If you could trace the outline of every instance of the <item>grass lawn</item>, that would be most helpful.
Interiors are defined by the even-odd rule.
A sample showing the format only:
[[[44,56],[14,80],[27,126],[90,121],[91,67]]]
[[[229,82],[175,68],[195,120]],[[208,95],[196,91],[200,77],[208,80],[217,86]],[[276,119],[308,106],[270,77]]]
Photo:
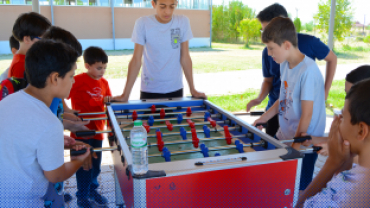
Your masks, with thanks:
[[[243,44],[212,43],[212,48],[191,48],[190,53],[193,63],[193,69],[194,73],[212,73],[228,71],[232,71],[250,69],[260,69],[262,66],[261,59],[262,51],[265,45],[259,44],[250,45],[248,48]],[[106,51],[109,57],[108,68],[106,72],[105,78],[125,78],[127,75],[128,64],[133,54],[133,50],[121,50],[119,51]],[[359,63],[370,63],[370,51],[364,52],[357,51],[352,52],[344,51],[337,51],[338,60],[338,64]],[[10,65],[12,59],[12,55],[0,55],[0,74]],[[77,74],[85,71],[82,58],[80,58],[77,64],[78,65],[76,73]],[[319,61],[318,65],[324,65],[325,61]]]
[[[209,96],[208,99],[212,102],[219,106],[223,109],[232,112],[244,112],[246,109],[246,104],[251,100],[256,98],[259,94],[259,90],[252,89],[248,89],[242,94],[227,95],[217,96]],[[345,96],[344,87],[345,80],[339,80],[333,82],[329,95],[327,100],[327,106],[329,106],[328,104],[332,104],[333,108],[342,109],[344,104],[344,100]],[[268,98],[266,98],[261,104],[253,108],[252,110],[264,110],[268,102]],[[326,111],[328,115],[333,115],[332,109],[330,107],[326,107]]]

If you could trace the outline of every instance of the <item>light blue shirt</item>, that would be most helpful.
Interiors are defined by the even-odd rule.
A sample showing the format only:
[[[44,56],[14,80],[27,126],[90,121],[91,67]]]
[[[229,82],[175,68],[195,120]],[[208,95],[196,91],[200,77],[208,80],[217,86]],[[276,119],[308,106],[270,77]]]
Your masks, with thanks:
[[[280,65],[281,75],[281,85],[279,101],[280,101],[279,110],[279,120],[280,128],[277,134],[277,138],[281,140],[293,139],[297,129],[302,113],[301,105],[303,100],[309,101],[313,101],[313,108],[312,117],[306,134],[314,136],[323,136],[325,128],[326,119],[324,81],[323,77],[316,63],[309,57],[305,56],[304,60],[292,69],[289,69],[289,63],[286,61]]]

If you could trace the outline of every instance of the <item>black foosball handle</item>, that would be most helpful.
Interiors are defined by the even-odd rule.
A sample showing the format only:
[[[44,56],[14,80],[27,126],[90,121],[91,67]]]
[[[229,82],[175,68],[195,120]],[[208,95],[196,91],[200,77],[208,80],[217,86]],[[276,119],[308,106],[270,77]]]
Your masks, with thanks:
[[[300,137],[294,137],[293,140],[294,138],[294,143],[302,143],[306,141],[307,140],[312,140],[312,137],[310,136],[302,136]]]
[[[322,150],[322,147],[320,146],[312,146],[314,152],[318,152],[318,151]]]
[[[253,116],[263,115],[265,112],[263,111],[250,111],[250,115]]]
[[[267,126],[267,123],[258,123],[254,126],[256,127],[261,126],[264,128],[268,127]]]
[[[78,156],[83,154],[86,153],[87,149],[85,147],[84,149],[78,150],[70,149],[70,156]],[[90,147],[90,152],[91,154],[94,150],[93,147]]]
[[[76,131],[75,134],[77,137],[83,137],[90,136],[94,136],[96,135],[96,131],[94,130],[88,130],[84,131]]]

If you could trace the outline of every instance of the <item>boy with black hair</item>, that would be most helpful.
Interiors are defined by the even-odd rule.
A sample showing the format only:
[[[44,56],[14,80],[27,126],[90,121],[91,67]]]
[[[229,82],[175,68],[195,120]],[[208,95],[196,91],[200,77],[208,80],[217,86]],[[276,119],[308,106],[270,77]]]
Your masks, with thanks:
[[[190,25],[189,19],[182,15],[175,15],[173,14],[178,2],[177,0],[153,0],[152,5],[157,14],[139,18],[136,22],[131,40],[135,43],[134,53],[128,67],[128,72],[127,79],[123,94],[114,98],[115,100],[124,102],[128,100],[133,86],[139,73],[141,66],[143,56],[143,66],[141,76],[141,92],[140,99],[148,99],[165,98],[182,97],[183,93],[182,68],[184,73],[193,97],[202,98],[206,98],[205,94],[197,91],[194,86],[193,80],[192,63],[189,51],[189,40],[193,37]]]
[[[83,73],[75,76],[75,82],[71,90],[69,97],[71,99],[72,109],[80,111],[81,113],[86,112],[100,112],[104,111],[104,103],[109,101],[112,95],[107,81],[103,76],[107,67],[108,57],[102,49],[98,47],[89,47],[84,52],[83,56],[87,73]],[[96,191],[99,185],[97,178],[100,174],[101,160],[102,153],[97,153],[97,158],[92,161],[93,168],[88,171],[81,169],[77,171],[76,176],[78,190],[76,194],[77,198],[77,203],[79,207],[91,207],[91,204],[88,198],[92,199],[99,206],[107,204],[107,199]],[[75,134],[71,133],[71,137],[84,142],[95,148],[102,148],[103,134],[98,134],[88,140],[77,137]],[[99,130],[104,130],[104,120],[98,120],[96,121],[92,121],[86,126],[90,129]]]
[[[0,203],[0,207],[43,207],[44,205],[42,198],[46,191],[49,182],[54,183],[64,181],[73,175],[89,157],[90,151],[88,150],[85,154],[71,158],[71,162],[64,163],[63,127],[61,123],[52,113],[49,108],[51,102],[54,97],[64,98],[67,97],[74,81],[74,75],[76,67],[77,53],[70,47],[62,43],[58,43],[48,40],[44,40],[36,43],[30,48],[26,55],[25,62],[26,73],[29,84],[26,88],[15,93],[0,102],[0,124],[1,128],[0,141],[0,194],[1,198]],[[80,145],[72,148],[77,149],[86,148],[86,146]]]
[[[370,96],[363,96],[369,93],[370,85],[370,79],[366,79],[353,85],[346,96],[342,114],[333,121],[330,132],[328,145],[329,149],[329,156],[322,169],[312,182],[300,197],[296,207],[369,207],[370,202],[368,188],[370,184],[369,176],[370,172],[370,111],[369,107],[370,103]],[[353,157],[358,155],[358,165],[353,165]]]
[[[19,42],[12,36],[10,36],[9,40],[9,44],[11,51],[13,55],[14,56],[19,49]],[[9,68],[9,67],[1,74],[0,78],[0,82],[8,78]]]
[[[326,62],[325,99],[327,98],[336,69],[337,61],[337,57],[327,46],[316,37],[305,34],[297,33],[298,43],[298,47],[301,52],[314,60],[317,59],[322,60],[323,58]],[[280,78],[280,65],[275,62],[268,54],[266,47],[262,54],[262,67],[264,80],[262,84],[260,93],[258,97],[247,104],[246,108],[247,112],[251,110],[252,107],[260,104],[266,97],[268,94],[269,100],[266,111],[272,106],[279,97],[281,83]],[[262,26],[262,30],[264,30],[271,20],[276,17],[288,17],[287,11],[282,5],[275,3],[262,10],[257,16]],[[276,115],[267,122],[266,133],[272,136],[274,136],[279,128],[278,115]]]
[[[297,36],[293,22],[288,18],[276,17],[266,27],[262,35],[262,41],[266,44],[269,56],[272,56],[275,62],[280,63],[281,77],[280,97],[271,108],[252,124],[255,125],[261,123],[265,123],[275,115],[279,113],[279,119],[280,127],[275,137],[280,140],[289,140],[299,136],[303,133],[315,136],[323,136],[325,128],[326,117],[325,106],[325,95],[323,77],[316,63],[310,58],[301,53],[298,47],[298,43]],[[317,156],[312,160],[312,154],[307,154],[303,160],[302,166],[300,186],[300,190],[304,190],[311,181],[312,177],[314,164]],[[293,147],[298,146],[301,144],[293,144]]]
[[[18,52],[13,56],[13,60],[9,69],[8,78],[12,77],[19,78],[24,78],[25,64],[25,56],[28,50],[34,43],[38,41],[45,32],[51,25],[49,20],[43,16],[37,13],[33,12],[25,13],[20,15],[14,23],[12,33],[15,39],[19,41],[20,46]]]

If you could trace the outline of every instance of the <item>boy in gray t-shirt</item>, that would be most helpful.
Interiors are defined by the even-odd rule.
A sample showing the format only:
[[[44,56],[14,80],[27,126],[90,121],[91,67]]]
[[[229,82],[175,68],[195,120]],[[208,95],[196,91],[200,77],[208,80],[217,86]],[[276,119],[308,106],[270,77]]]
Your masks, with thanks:
[[[295,137],[299,137],[303,134],[309,134],[315,136],[323,136],[325,128],[325,121],[326,117],[325,106],[325,97],[323,77],[316,64],[313,60],[307,57],[299,51],[297,36],[293,22],[288,18],[276,17],[266,27],[262,35],[262,41],[266,44],[269,56],[272,56],[276,63],[280,63],[281,75],[281,80],[280,97],[270,109],[254,122],[254,126],[260,123],[265,123],[271,118],[279,113],[279,118],[280,128],[275,136],[280,140],[292,139]],[[303,158],[300,185],[300,190],[304,190],[311,181],[315,162],[318,154],[315,153],[306,155],[304,159]],[[297,143],[292,143],[294,148],[299,149],[301,144]]]
[[[8,96],[0,102],[0,180],[0,207],[44,207],[44,202],[42,198],[46,192],[49,182],[54,183],[64,181],[73,175],[87,159],[90,154],[89,149],[85,154],[72,158],[70,162],[64,164],[64,143],[63,126],[56,116],[50,111],[49,107],[53,99],[57,97],[62,99],[67,97],[74,81],[74,77],[78,55],[74,49],[62,43],[57,43],[50,40],[42,40],[33,44],[26,54],[25,63],[26,72],[29,85],[24,89]],[[71,147],[77,150],[87,146],[81,145]]]
[[[182,68],[189,85],[190,91],[193,97],[206,98],[205,94],[197,91],[194,86],[192,68],[192,63],[189,51],[189,40],[193,37],[188,17],[181,15],[172,15],[177,5],[177,0],[152,0],[152,6],[156,11],[156,15],[141,17],[136,21],[131,40],[135,43],[134,53],[129,65],[126,85],[122,95],[114,98],[114,100],[121,101],[128,101],[132,88],[140,70],[143,55],[143,62],[141,78],[141,99],[183,97]]]

